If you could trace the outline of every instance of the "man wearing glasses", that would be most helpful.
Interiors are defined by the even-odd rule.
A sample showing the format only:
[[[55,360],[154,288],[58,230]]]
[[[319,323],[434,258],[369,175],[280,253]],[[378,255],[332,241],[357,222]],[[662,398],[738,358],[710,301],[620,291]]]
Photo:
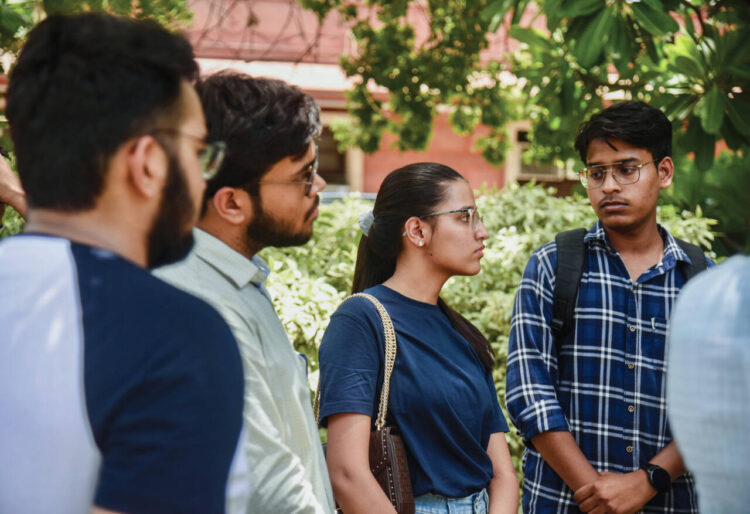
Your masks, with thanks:
[[[192,229],[200,211],[205,183],[220,162],[221,144],[205,142],[206,126],[199,98],[191,84],[198,70],[188,41],[154,24],[97,14],[49,17],[32,30],[9,79],[7,109],[19,172],[25,193],[18,191],[14,206],[28,202],[26,233],[3,240],[0,252],[0,420],[0,513],[165,512],[203,513],[246,512],[250,486],[242,447],[243,365],[230,329],[210,305],[153,277],[147,269],[183,258],[192,246]]]
[[[227,144],[226,157],[217,175],[208,181],[200,220],[194,233],[195,249],[184,262],[156,270],[156,274],[175,285],[206,300],[221,313],[232,329],[242,354],[245,372],[245,396],[244,425],[247,432],[245,451],[249,464],[253,491],[249,513],[332,513],[334,506],[327,470],[311,406],[305,360],[295,352],[275,311],[265,284],[270,270],[257,254],[262,248],[301,245],[310,239],[319,201],[318,194],[327,184],[317,173],[317,150],[315,139],[320,134],[319,108],[311,97],[281,81],[224,72],[201,80],[196,86],[206,115],[209,141],[222,140]]]
[[[643,103],[630,101],[614,105],[595,115],[582,126],[574,144],[586,166],[579,174],[599,220],[583,237],[583,265],[571,328],[562,332],[553,322],[555,286],[564,279],[556,275],[561,254],[558,243],[548,243],[533,254],[526,268],[516,298],[510,333],[506,396],[509,414],[527,442],[524,471],[523,508],[528,512],[697,512],[694,486],[671,435],[666,416],[666,334],[673,303],[686,280],[685,267],[692,265],[690,257],[670,234],[656,222],[656,208],[660,190],[670,186],[674,170],[671,154],[672,125],[662,112]]]

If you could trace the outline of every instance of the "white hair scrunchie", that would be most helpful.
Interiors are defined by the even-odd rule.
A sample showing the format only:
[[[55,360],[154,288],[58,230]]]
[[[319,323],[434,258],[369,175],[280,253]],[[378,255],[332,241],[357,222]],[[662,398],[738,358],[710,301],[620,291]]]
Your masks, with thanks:
[[[363,213],[359,215],[359,225],[364,235],[368,236],[371,227],[374,221],[374,216],[373,211],[369,211]]]

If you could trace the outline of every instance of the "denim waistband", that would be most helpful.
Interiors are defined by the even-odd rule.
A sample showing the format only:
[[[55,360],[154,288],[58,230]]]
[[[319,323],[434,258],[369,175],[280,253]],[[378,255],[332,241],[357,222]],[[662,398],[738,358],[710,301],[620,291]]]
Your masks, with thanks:
[[[415,498],[415,506],[416,514],[486,514],[489,509],[489,497],[485,488],[480,491],[462,498],[450,498],[433,494],[426,494]]]

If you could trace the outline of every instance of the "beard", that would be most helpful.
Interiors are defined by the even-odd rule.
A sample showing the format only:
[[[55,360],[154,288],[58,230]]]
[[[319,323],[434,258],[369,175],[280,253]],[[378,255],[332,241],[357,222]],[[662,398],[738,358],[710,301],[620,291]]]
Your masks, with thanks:
[[[264,247],[280,247],[299,246],[303,245],[309,241],[312,235],[312,224],[307,228],[296,231],[285,222],[275,219],[262,208],[260,198],[255,196],[253,203],[253,218],[247,227],[247,238],[255,244]],[[313,212],[317,208],[320,198],[316,198],[315,202],[305,215],[305,222],[311,217]]]
[[[162,191],[162,196],[158,212],[148,236],[148,255],[147,266],[151,269],[176,262],[185,258],[193,247],[192,221],[194,217],[195,210],[183,169],[175,156],[169,154],[167,176],[167,180]],[[188,227],[185,234],[185,227]]]

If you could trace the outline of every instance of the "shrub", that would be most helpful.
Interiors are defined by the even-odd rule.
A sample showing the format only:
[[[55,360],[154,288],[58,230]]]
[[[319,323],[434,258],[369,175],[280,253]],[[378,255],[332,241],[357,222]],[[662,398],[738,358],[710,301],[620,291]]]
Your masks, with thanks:
[[[472,321],[488,338],[495,353],[494,377],[499,400],[504,411],[505,371],[509,326],[515,292],[528,258],[535,249],[554,238],[556,233],[567,229],[593,226],[596,218],[586,199],[579,196],[560,198],[554,196],[554,189],[532,184],[521,186],[513,184],[502,190],[482,190],[478,192],[477,203],[489,232],[481,274],[474,277],[454,277],[446,285],[441,296],[452,306]],[[357,222],[359,213],[371,209],[371,202],[351,197],[341,202],[322,206],[313,239],[303,247],[264,250],[262,254],[273,270],[269,285],[279,314],[295,347],[307,355],[311,365],[310,382],[312,390],[317,386],[317,349],[331,314],[349,291],[360,233]],[[672,234],[710,249],[714,237],[710,229],[715,222],[702,216],[700,212],[679,211],[673,206],[659,207],[658,219]],[[523,445],[519,437],[511,431],[508,438],[514,463],[520,474]]]

